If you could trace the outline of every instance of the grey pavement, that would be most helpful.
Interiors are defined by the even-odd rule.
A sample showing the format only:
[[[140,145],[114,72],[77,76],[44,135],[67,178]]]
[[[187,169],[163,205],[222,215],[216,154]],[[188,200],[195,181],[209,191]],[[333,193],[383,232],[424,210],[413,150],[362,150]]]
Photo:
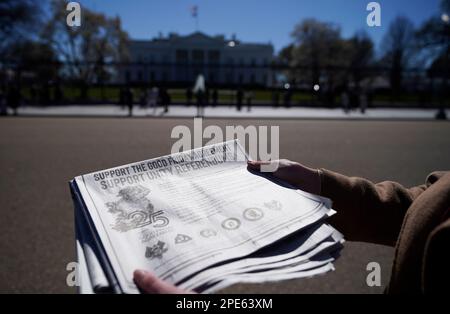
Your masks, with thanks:
[[[370,108],[363,114],[358,110],[354,110],[346,113],[340,108],[335,109],[300,107],[293,107],[287,108],[281,106],[277,108],[269,106],[261,106],[253,107],[249,110],[247,106],[243,106],[241,111],[238,111],[235,106],[225,106],[211,107],[205,107],[204,116],[210,118],[244,118],[257,119],[262,118],[267,119],[276,118],[291,119],[295,118],[308,119],[360,119],[364,120],[369,119],[397,120],[402,119],[425,120],[434,120],[437,110],[435,109],[390,108]],[[74,105],[39,107],[28,106],[19,108],[19,115],[26,116],[84,116],[97,117],[104,116],[113,117],[128,116],[128,109],[118,105],[106,104],[104,105]],[[133,116],[138,117],[154,117],[187,118],[197,115],[197,110],[195,106],[178,106],[171,106],[168,113],[164,113],[161,107],[156,109],[150,108],[143,108],[134,105]],[[449,117],[450,111],[446,110]]]
[[[73,211],[67,182],[76,175],[162,155],[170,152],[171,145],[175,140],[170,138],[172,127],[182,124],[192,126],[192,119],[96,118],[56,118],[20,117],[0,119],[0,212],[0,292],[29,293],[72,293],[77,290],[66,285],[66,264],[75,260]],[[313,167],[323,167],[350,175],[362,176],[374,181],[394,180],[408,186],[422,184],[427,174],[434,170],[450,168],[450,123],[425,121],[382,121],[251,119],[205,119],[204,125],[215,124],[223,128],[227,125],[278,125],[280,129],[280,152],[282,157],[296,160]],[[336,271],[315,278],[260,285],[238,285],[228,288],[224,292],[327,293],[381,293],[388,281],[393,253],[393,248],[372,244],[348,242],[336,264]],[[374,261],[380,263],[382,270],[382,287],[368,287],[365,280],[367,275],[366,265]]]

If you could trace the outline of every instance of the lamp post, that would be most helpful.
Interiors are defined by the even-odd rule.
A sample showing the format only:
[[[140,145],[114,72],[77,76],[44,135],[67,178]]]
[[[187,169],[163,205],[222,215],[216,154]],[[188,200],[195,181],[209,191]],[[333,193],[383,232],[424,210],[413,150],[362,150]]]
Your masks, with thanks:
[[[444,56],[445,60],[444,65],[444,85],[447,86],[449,72],[448,74],[448,66],[449,68],[448,61],[448,51],[449,47],[445,48]],[[439,109],[436,115],[436,119],[441,120],[446,120],[447,118],[444,102],[445,100],[441,101],[440,100]],[[446,13],[441,14],[441,20],[445,25],[449,24],[450,20],[450,16]],[[444,93],[446,92],[445,90]]]

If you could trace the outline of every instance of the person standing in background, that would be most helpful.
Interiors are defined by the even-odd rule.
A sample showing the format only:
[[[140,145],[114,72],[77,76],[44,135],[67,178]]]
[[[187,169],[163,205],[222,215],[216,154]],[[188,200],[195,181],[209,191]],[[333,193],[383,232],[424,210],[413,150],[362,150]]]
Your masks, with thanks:
[[[13,115],[16,116],[18,115],[18,107],[20,106],[21,100],[21,94],[19,88],[15,86],[11,86],[9,90],[7,99],[8,105],[13,111]]]
[[[252,101],[253,97],[253,92],[251,90],[247,90],[249,91],[246,91],[245,96],[247,107],[247,111],[250,112],[251,110]]]
[[[191,88],[189,86],[186,90],[186,104],[187,106],[191,106],[192,104],[193,93]]]
[[[169,108],[171,101],[170,95],[165,87],[161,87],[159,90],[159,96],[161,103],[161,104],[164,108],[164,112],[162,113],[167,113],[169,112]]]
[[[214,107],[218,105],[218,93],[217,89],[214,89],[212,93],[212,106]]]
[[[128,87],[127,86],[124,92],[124,96],[125,104],[128,109],[128,116],[131,117],[133,113],[133,103],[134,99],[133,98],[133,94],[132,90]]]
[[[154,116],[156,113],[158,99],[159,93],[157,86],[153,87],[147,91],[147,102],[146,104],[147,110],[152,109],[153,109],[152,115]]]
[[[239,87],[236,93],[236,100],[237,110],[240,111],[241,111],[242,107],[243,99],[243,92],[241,88]]]
[[[201,74],[199,74],[196,80],[195,87],[194,85],[193,91],[196,97],[197,113],[196,117],[203,117],[204,113],[204,109],[205,95],[206,89],[204,76]]]

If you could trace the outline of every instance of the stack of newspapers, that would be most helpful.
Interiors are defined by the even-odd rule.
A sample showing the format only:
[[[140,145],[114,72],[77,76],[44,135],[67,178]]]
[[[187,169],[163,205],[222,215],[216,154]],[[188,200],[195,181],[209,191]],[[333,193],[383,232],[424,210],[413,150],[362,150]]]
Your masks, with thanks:
[[[133,270],[140,269],[151,271],[162,279],[184,289],[210,293],[237,283],[259,283],[309,277],[333,270],[333,263],[342,247],[343,235],[326,223],[326,219],[335,213],[332,209],[330,200],[298,190],[273,178],[270,173],[253,173],[247,169],[247,155],[237,140],[235,140],[79,176],[69,182],[75,208],[76,237],[78,260],[78,279],[81,293],[140,293],[133,280]]]

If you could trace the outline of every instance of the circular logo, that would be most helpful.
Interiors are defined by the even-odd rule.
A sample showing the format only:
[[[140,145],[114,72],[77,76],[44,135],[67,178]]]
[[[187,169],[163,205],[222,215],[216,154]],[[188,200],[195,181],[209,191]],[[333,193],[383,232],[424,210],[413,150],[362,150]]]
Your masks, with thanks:
[[[215,230],[211,229],[204,229],[200,231],[200,235],[205,238],[209,238],[217,235],[217,232]]]
[[[229,230],[233,230],[238,229],[241,223],[237,218],[228,218],[222,222],[222,227],[225,229]]]
[[[248,208],[244,211],[243,215],[246,220],[252,221],[256,221],[261,219],[264,215],[262,210],[258,208],[254,207],[256,208]]]

